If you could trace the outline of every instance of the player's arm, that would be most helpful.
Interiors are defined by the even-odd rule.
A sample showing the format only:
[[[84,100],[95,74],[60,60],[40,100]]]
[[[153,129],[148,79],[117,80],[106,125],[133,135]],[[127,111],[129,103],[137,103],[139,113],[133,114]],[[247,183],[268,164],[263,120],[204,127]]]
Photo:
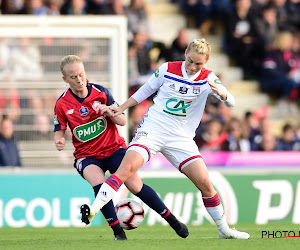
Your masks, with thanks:
[[[233,107],[235,104],[235,100],[232,94],[227,90],[225,86],[223,86],[218,78],[212,73],[211,73],[207,79],[208,84],[209,84],[214,95],[220,100],[228,107]]]
[[[64,149],[65,145],[65,137],[64,139],[65,134],[65,130],[60,130],[56,131],[54,135],[54,139],[55,145],[57,149],[58,150],[60,151]]]
[[[167,68],[167,63],[165,63],[154,73],[153,73],[149,80],[142,86],[124,103],[119,107],[111,107],[111,110],[114,111],[115,115],[116,116],[122,113],[128,108],[136,105],[140,103],[149,97],[154,93],[161,87],[164,74]]]
[[[130,97],[127,101],[120,106],[119,107],[115,106],[110,106],[110,108],[114,114],[113,115],[114,119],[115,118],[123,114],[123,112],[128,108],[136,105],[139,103],[132,97]]]

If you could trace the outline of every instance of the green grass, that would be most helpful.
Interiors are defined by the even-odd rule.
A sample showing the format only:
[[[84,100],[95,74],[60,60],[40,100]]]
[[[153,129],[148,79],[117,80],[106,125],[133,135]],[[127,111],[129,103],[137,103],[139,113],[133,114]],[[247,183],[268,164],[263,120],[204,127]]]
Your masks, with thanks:
[[[188,238],[182,239],[176,235],[174,231],[168,226],[140,226],[137,230],[126,231],[128,241],[114,241],[112,232],[109,226],[76,228],[0,228],[0,249],[97,249],[103,249],[112,250],[116,249],[129,250],[142,250],[161,249],[165,250],[184,249],[240,249],[244,250],[251,249],[300,249],[300,238],[266,239],[262,239],[262,230],[269,231],[285,230],[299,232],[300,226],[291,224],[271,224],[260,226],[249,224],[238,224],[237,230],[249,232],[252,237],[248,240],[219,240],[216,227],[212,225],[194,226],[189,226],[190,230],[190,234]]]

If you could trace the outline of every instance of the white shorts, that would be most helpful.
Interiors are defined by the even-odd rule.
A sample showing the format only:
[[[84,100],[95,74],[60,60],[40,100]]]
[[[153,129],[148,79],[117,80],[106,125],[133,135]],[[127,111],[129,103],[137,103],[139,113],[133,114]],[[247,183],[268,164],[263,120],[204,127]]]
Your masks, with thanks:
[[[137,152],[141,154],[144,159],[144,163],[150,160],[157,152],[161,152],[167,159],[170,163],[180,171],[186,166],[198,159],[202,157],[196,144],[193,139],[185,137],[180,137],[180,135],[171,135],[167,133],[165,134],[155,129],[144,126],[137,130],[135,136],[132,140],[129,145],[128,150],[132,150]]]

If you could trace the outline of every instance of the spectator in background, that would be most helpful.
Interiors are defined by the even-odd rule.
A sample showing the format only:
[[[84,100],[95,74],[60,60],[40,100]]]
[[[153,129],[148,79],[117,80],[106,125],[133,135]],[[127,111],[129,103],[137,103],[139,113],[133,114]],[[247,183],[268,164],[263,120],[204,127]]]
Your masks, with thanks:
[[[259,129],[259,122],[257,118],[256,117],[253,112],[249,111],[247,111],[244,116],[244,123],[246,127],[248,135],[248,138],[252,138],[258,133]]]
[[[261,73],[260,74],[260,86],[262,91],[271,95],[275,96],[278,100],[278,107],[281,114],[293,113],[297,113],[297,109],[295,106],[295,102],[299,97],[299,93],[300,79],[298,74],[300,67],[300,63],[299,52],[295,52],[293,49],[294,41],[295,37],[289,32],[280,32],[277,37],[275,43],[276,47],[268,51],[263,60]]]
[[[24,1],[26,0],[2,0],[1,2],[0,0],[1,6],[1,14],[18,14],[20,11],[24,6]]]
[[[260,57],[262,57],[265,50],[270,49],[273,45],[276,37],[279,31],[279,29],[277,21],[277,9],[275,5],[271,3],[270,3],[263,6],[260,11],[260,15],[255,19],[255,29],[257,30],[259,42],[261,43],[261,48],[257,48],[261,50],[261,54]]]
[[[64,15],[83,15],[87,14],[87,5],[85,0],[68,0],[63,5],[60,11],[61,14]]]
[[[14,76],[17,80],[21,79],[24,80],[31,79],[29,80],[40,79],[43,74],[40,62],[41,58],[40,57],[40,52],[38,48],[34,43],[32,39],[26,37],[22,37],[17,40],[18,44],[12,48],[11,53],[9,60],[9,66],[10,70]]]
[[[128,55],[129,64],[128,62],[129,74],[129,85],[138,85],[143,84],[146,80],[157,68],[157,63],[159,59],[159,55],[165,50],[165,44],[151,40],[149,34],[144,32],[136,32],[133,39],[129,44]]]
[[[293,30],[296,31],[298,30],[299,33],[300,29],[300,0],[288,0],[286,4],[286,8],[288,15],[288,19],[289,25],[291,25]]]
[[[248,139],[248,134],[244,124],[243,124],[242,120],[239,119],[235,117],[234,117],[230,119],[230,121],[226,124],[227,138],[225,142],[224,142],[222,146],[222,150],[227,151],[232,151],[247,152],[251,151],[250,142]]]
[[[148,13],[146,7],[145,1],[143,0],[131,0],[129,5],[124,8],[124,12],[126,16],[128,19],[128,33],[129,31],[128,38],[130,40],[132,40],[135,33],[142,31],[148,34],[151,34],[149,18],[148,17]]]
[[[51,128],[50,127],[50,122],[49,117],[45,114],[39,114],[34,116],[34,123],[33,140],[51,140],[53,137],[53,133]]]
[[[300,19],[299,10],[300,12],[299,0],[273,0],[273,2],[276,6],[278,11],[277,20],[278,18],[278,23],[280,30],[289,30],[290,32],[294,32],[299,28],[300,22],[299,24]]]
[[[60,10],[62,6],[63,2],[63,0],[47,0],[46,2],[48,9],[48,13],[46,14],[51,15],[60,15]]]
[[[18,148],[16,143],[13,138],[14,127],[13,122],[11,119],[6,116],[3,116],[2,120],[0,120],[0,167],[9,166],[21,167],[22,166]]]
[[[271,133],[272,129],[272,125],[271,121],[268,117],[264,117],[260,119],[259,124],[258,130],[252,135],[249,137],[251,147],[251,151],[258,151],[261,146],[261,143],[263,139],[263,135],[269,133]]]
[[[296,140],[296,136],[294,128],[291,124],[287,123],[283,126],[281,136],[278,141],[278,150],[283,151],[299,151],[299,146]]]
[[[197,129],[196,131],[196,135],[194,139],[200,151],[209,151],[213,152],[222,150],[222,146],[227,138],[227,133],[224,131],[222,131],[222,125],[221,123],[218,119],[214,118],[207,122],[205,126],[204,133],[200,134],[197,134]]]
[[[122,15],[123,13],[123,4],[122,0],[89,0],[88,3],[87,13],[89,14],[106,15]]]
[[[8,118],[14,121],[18,121],[20,117],[21,110],[20,105],[20,97],[17,89],[15,85],[14,79],[12,75],[9,75],[7,78],[3,79],[1,84],[5,84],[5,88],[0,88],[0,114],[4,115]]]
[[[226,18],[225,45],[225,49],[229,53],[230,57],[234,60],[236,65],[242,67],[244,75],[244,79],[248,79],[256,75],[256,71],[259,66],[260,61],[259,60],[260,49],[257,49],[258,44],[257,33],[255,29],[254,20],[255,15],[251,8],[251,0],[236,0],[234,6],[233,13]]]
[[[206,36],[213,32],[214,25],[216,21],[217,20],[218,20],[220,16],[220,12],[222,9],[222,5],[219,0],[181,0],[179,1],[182,11],[188,16],[192,16],[195,20],[195,24],[198,29],[199,29],[201,36]]]
[[[277,142],[276,137],[269,131],[267,131],[262,134],[261,135],[261,141],[258,145],[257,151],[266,151],[264,152],[278,151]]]
[[[177,37],[176,37],[171,46],[166,52],[165,59],[167,61],[180,61],[184,60],[185,56],[185,50],[188,45],[189,40],[188,31],[186,28],[182,28],[184,29],[179,30]]]
[[[37,15],[47,15],[49,11],[48,7],[45,4],[43,0],[26,0],[23,7],[19,12],[18,14],[22,14]]]

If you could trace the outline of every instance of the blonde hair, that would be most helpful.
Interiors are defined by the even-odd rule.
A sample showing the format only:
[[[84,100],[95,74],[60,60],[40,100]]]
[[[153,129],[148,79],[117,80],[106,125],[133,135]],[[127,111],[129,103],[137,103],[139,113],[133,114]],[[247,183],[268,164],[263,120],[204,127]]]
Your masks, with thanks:
[[[191,52],[189,51],[193,50],[199,54],[206,55],[207,60],[210,56],[211,48],[208,42],[203,38],[200,39],[195,39],[189,44],[187,48],[187,52]]]
[[[281,31],[277,36],[275,40],[275,44],[278,49],[282,51],[288,50],[292,48],[293,42],[294,37],[292,33],[288,31]]]
[[[65,77],[66,75],[66,73],[64,69],[67,65],[78,64],[82,63],[82,61],[78,56],[74,55],[68,55],[64,57],[63,56],[62,62],[61,60],[60,67],[61,72]]]

